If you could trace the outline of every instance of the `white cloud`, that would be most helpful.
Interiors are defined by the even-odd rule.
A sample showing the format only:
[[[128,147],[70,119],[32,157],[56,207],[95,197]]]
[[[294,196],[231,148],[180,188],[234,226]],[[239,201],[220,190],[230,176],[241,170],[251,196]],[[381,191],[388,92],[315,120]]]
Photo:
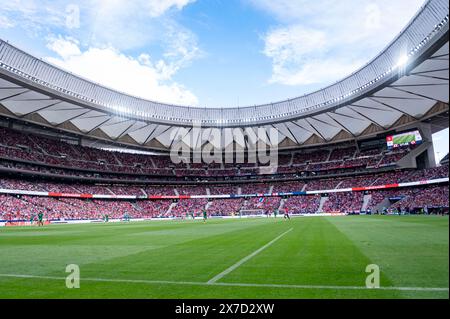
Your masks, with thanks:
[[[168,65],[162,61],[159,64],[162,73],[168,78],[172,77],[178,70],[189,65],[192,61],[203,57],[205,54],[199,47],[197,43],[197,37],[192,32],[173,22],[166,24],[164,36],[163,38],[165,50],[163,57],[171,63]]]
[[[65,20],[65,24],[68,29],[78,29],[80,26],[80,9],[78,5],[72,4],[68,4],[65,8],[66,17]]]
[[[26,30],[28,34],[38,37],[40,33],[48,31],[51,27],[63,27],[65,23],[65,14],[64,9],[58,10],[61,8],[54,8],[55,3],[48,0],[9,0],[2,2],[1,9],[3,15],[10,20],[18,22],[15,26]],[[59,7],[57,3],[55,7]]]
[[[163,61],[157,61],[154,63],[149,55],[145,54],[141,54],[137,59],[125,55],[110,47],[102,48],[91,47],[83,52],[75,39],[68,38],[56,37],[49,40],[48,47],[60,56],[57,58],[50,57],[46,58],[49,62],[86,78],[90,80],[129,94],[156,101],[177,104],[197,105],[198,101],[195,95],[183,86],[170,80],[170,77],[160,65],[171,67],[170,63]]]
[[[311,59],[307,61],[297,63],[288,61],[283,61],[279,63],[274,63],[273,68],[273,74],[270,80],[271,83],[279,83],[287,85],[305,85],[330,82],[330,79],[340,79],[348,75],[358,68],[364,61],[354,61],[338,60],[335,58],[330,58],[328,59]]]
[[[66,59],[72,56],[80,55],[81,53],[80,49],[79,48],[79,42],[76,40],[70,37],[63,38],[62,36],[57,36],[59,37],[49,37],[47,45],[47,48],[53,51],[63,58],[64,59]]]
[[[448,128],[435,133],[432,137],[435,155],[436,164],[440,164],[439,163],[449,152],[449,130]]]
[[[304,21],[308,22],[313,20],[317,21],[321,21],[326,24],[326,20],[331,24],[335,24],[336,21],[346,22],[345,25],[351,24],[356,21],[365,21],[371,12],[376,14],[381,13],[380,22],[387,23],[402,27],[418,10],[425,0],[398,0],[394,1],[388,0],[322,0],[318,1],[304,0],[246,0],[257,8],[265,11],[274,16],[280,21],[284,21],[289,24],[293,22]],[[335,27],[341,28],[346,26],[340,25],[335,25]],[[395,33],[401,29],[391,31]]]
[[[322,49],[326,46],[326,41],[327,41],[325,33],[319,30],[307,29],[299,25],[294,25],[294,26],[283,28],[278,28],[268,33],[265,39],[266,46],[264,51],[266,55],[283,59],[289,58],[296,54],[301,55],[318,51]]]
[[[120,16],[133,12],[153,17],[159,17],[165,14],[172,9],[181,10],[188,4],[195,2],[195,0],[132,0],[134,1],[126,0],[95,0],[87,2],[91,5],[92,10],[103,10],[103,12],[109,15]]]
[[[154,17],[160,16],[170,9],[174,7],[180,10],[184,7],[190,3],[194,2],[196,0],[149,0],[151,1],[146,0],[148,1],[143,1],[143,4],[147,6],[150,15]]]
[[[19,27],[26,31],[31,39],[45,39],[47,48],[58,55],[55,57],[48,57],[47,60],[57,65],[96,82],[127,93],[149,99],[178,104],[198,104],[197,97],[182,85],[174,82],[173,77],[181,69],[189,66],[192,61],[202,56],[195,34],[176,22],[174,14],[196,0],[81,0],[75,2],[71,0],[10,0],[1,5],[0,25],[12,21],[20,21]],[[146,52],[154,52],[151,56]]]
[[[135,0],[131,1],[127,0],[96,0],[82,7],[85,13],[84,27],[90,31],[90,41],[97,44],[102,44],[106,43],[122,50],[134,49],[143,47],[147,44],[157,42],[161,40],[161,35],[166,32],[166,24],[173,23],[171,13],[179,11],[196,0]]]
[[[424,0],[379,0],[375,2],[371,0],[350,0],[342,1],[326,0],[320,1],[298,0],[248,0],[256,7],[265,11],[277,18],[280,25],[268,31],[263,37],[264,45],[263,53],[272,60],[273,71],[271,81],[287,85],[322,84],[329,84],[349,74],[368,62],[396,36],[417,11]]]
[[[268,57],[272,59],[272,76],[270,80],[271,83],[279,83],[287,85],[305,85],[328,82],[332,79],[340,79],[354,71],[363,64],[366,60],[362,58],[348,59],[342,56],[336,54],[332,55],[329,54],[331,40],[325,32],[305,28],[300,25],[294,25],[287,27],[279,27],[267,33],[264,39],[265,43],[264,54]]]
[[[15,26],[14,22],[6,16],[2,15],[0,15],[0,28],[5,29],[11,28]]]
[[[306,0],[279,0],[275,1],[269,0],[249,0],[249,2],[258,8],[266,11],[275,16],[281,20],[287,20],[287,22],[295,21],[300,17],[307,17],[315,13],[319,10],[323,10],[331,5],[333,1],[331,0],[314,1]]]
[[[20,21],[19,27],[23,29],[33,38],[45,37],[50,33],[60,33],[64,32],[72,36],[82,39],[82,43],[96,46],[111,45],[121,50],[128,50],[141,48],[160,40],[166,22],[172,20],[173,13],[177,12],[197,0],[81,0],[77,1],[69,0],[11,0],[2,2],[0,21]]]
[[[312,54],[321,50],[326,46],[326,37],[324,33],[320,31],[306,29],[299,25],[277,28],[269,32],[265,37],[265,45],[264,54],[273,60],[273,74],[271,82],[277,82],[290,85],[300,83],[306,84],[315,83],[312,79],[304,79],[305,68],[302,67],[306,65],[309,67],[304,59],[306,55]]]

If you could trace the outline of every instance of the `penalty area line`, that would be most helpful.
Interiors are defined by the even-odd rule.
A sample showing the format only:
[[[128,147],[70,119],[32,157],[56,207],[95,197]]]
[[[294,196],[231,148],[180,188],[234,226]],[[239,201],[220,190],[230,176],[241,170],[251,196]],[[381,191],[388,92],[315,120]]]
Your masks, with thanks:
[[[225,283],[221,282],[211,283],[199,282],[177,281],[148,280],[118,279],[96,278],[80,278],[80,281],[95,282],[126,283],[155,285],[159,284],[176,285],[205,286],[239,287],[260,288],[274,288],[297,289],[337,290],[372,290],[401,291],[414,291],[437,292],[448,292],[450,288],[438,287],[391,287],[391,286],[376,288],[369,288],[362,286],[336,286],[314,285],[301,285],[279,284],[265,284],[243,283]],[[36,279],[65,281],[66,277],[31,275],[9,274],[0,274],[0,278]]]

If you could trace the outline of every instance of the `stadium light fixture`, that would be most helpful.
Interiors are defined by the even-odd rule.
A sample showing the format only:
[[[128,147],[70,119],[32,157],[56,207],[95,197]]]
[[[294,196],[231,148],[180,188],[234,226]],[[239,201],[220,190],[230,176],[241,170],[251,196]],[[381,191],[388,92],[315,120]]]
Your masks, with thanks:
[[[397,66],[398,68],[402,67],[406,65],[409,59],[409,56],[408,55],[404,55],[400,57],[398,61]]]

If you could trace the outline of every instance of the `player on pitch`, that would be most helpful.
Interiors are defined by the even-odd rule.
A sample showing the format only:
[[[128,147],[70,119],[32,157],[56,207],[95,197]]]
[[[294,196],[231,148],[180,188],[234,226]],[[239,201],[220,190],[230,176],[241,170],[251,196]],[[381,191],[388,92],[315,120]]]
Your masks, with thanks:
[[[43,219],[44,214],[41,212],[39,212],[38,215],[38,226],[44,226]]]
[[[289,213],[287,209],[284,209],[284,217],[285,221],[286,219],[290,220],[290,218]]]
[[[30,223],[32,226],[35,219],[36,215],[35,217],[35,213],[31,213],[30,219]]]

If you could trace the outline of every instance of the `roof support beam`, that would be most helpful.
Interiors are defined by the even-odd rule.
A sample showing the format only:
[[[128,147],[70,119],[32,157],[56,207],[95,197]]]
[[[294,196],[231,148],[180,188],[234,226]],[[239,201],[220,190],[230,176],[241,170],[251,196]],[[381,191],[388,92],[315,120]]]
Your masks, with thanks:
[[[154,132],[158,129],[159,125],[156,125],[154,129],[152,131],[148,136],[143,144],[144,145],[150,141],[150,140],[153,136]],[[164,133],[171,128],[169,127],[163,131],[158,135],[160,135]]]
[[[19,116],[19,118],[22,118],[32,113],[36,113],[46,109],[48,108],[56,105],[62,103],[62,101],[58,101],[54,103],[43,107],[36,110],[31,111],[26,113]]]
[[[319,131],[309,120],[308,118],[304,119],[307,121],[305,122],[309,122],[308,123],[317,133],[324,141],[328,141]]]
[[[432,76],[420,74],[415,74],[415,76],[428,78],[440,80],[446,81],[450,80],[448,78],[444,78],[435,76]]]
[[[134,120],[126,129],[119,134],[117,138],[113,139],[116,141],[128,133],[129,129],[137,123],[137,120]]]
[[[384,127],[380,124],[372,119],[368,117],[362,113],[355,109],[355,106],[357,107],[361,107],[356,105],[354,106],[352,105],[348,105],[348,107],[358,114],[366,119],[371,123],[375,125],[383,130],[385,130],[385,127]]]
[[[432,98],[431,98],[427,96],[412,92],[408,90],[400,89],[396,87],[393,87],[393,89],[403,92],[409,93],[422,98],[430,100],[439,102],[446,103],[445,101],[442,101],[438,99]]]
[[[417,120],[418,120],[418,118],[398,108],[384,102],[379,101],[374,99],[375,98],[369,97],[368,99],[386,106],[387,107],[391,108],[405,115],[410,116]]]
[[[287,123],[281,123],[277,125],[279,125],[284,127],[287,131],[288,132],[283,132],[283,130],[278,128],[273,124],[272,123],[272,127],[273,127],[279,131],[283,134],[288,138],[292,140],[298,144],[300,145],[299,141],[296,138],[296,137],[290,129],[288,125],[285,124]],[[287,133],[289,134],[284,134]]]
[[[104,125],[102,124],[104,124],[111,120],[111,119],[109,116],[106,120],[97,125],[86,133],[88,135],[90,134],[97,129],[102,126]]]
[[[22,92],[13,94],[7,97],[0,99],[0,102],[3,101],[7,100],[14,97],[19,96],[23,94],[32,91],[28,89]]]
[[[75,116],[66,120],[55,126],[55,127],[59,127],[63,125],[63,124],[71,121],[83,115],[88,113],[89,112],[91,111],[89,110],[88,110],[83,113]]]
[[[356,138],[356,137],[353,133],[352,131],[351,131],[344,125],[339,121],[336,119],[335,119],[328,114],[330,113],[325,113],[328,117],[339,124],[342,128],[350,134],[352,135],[352,137]]]

